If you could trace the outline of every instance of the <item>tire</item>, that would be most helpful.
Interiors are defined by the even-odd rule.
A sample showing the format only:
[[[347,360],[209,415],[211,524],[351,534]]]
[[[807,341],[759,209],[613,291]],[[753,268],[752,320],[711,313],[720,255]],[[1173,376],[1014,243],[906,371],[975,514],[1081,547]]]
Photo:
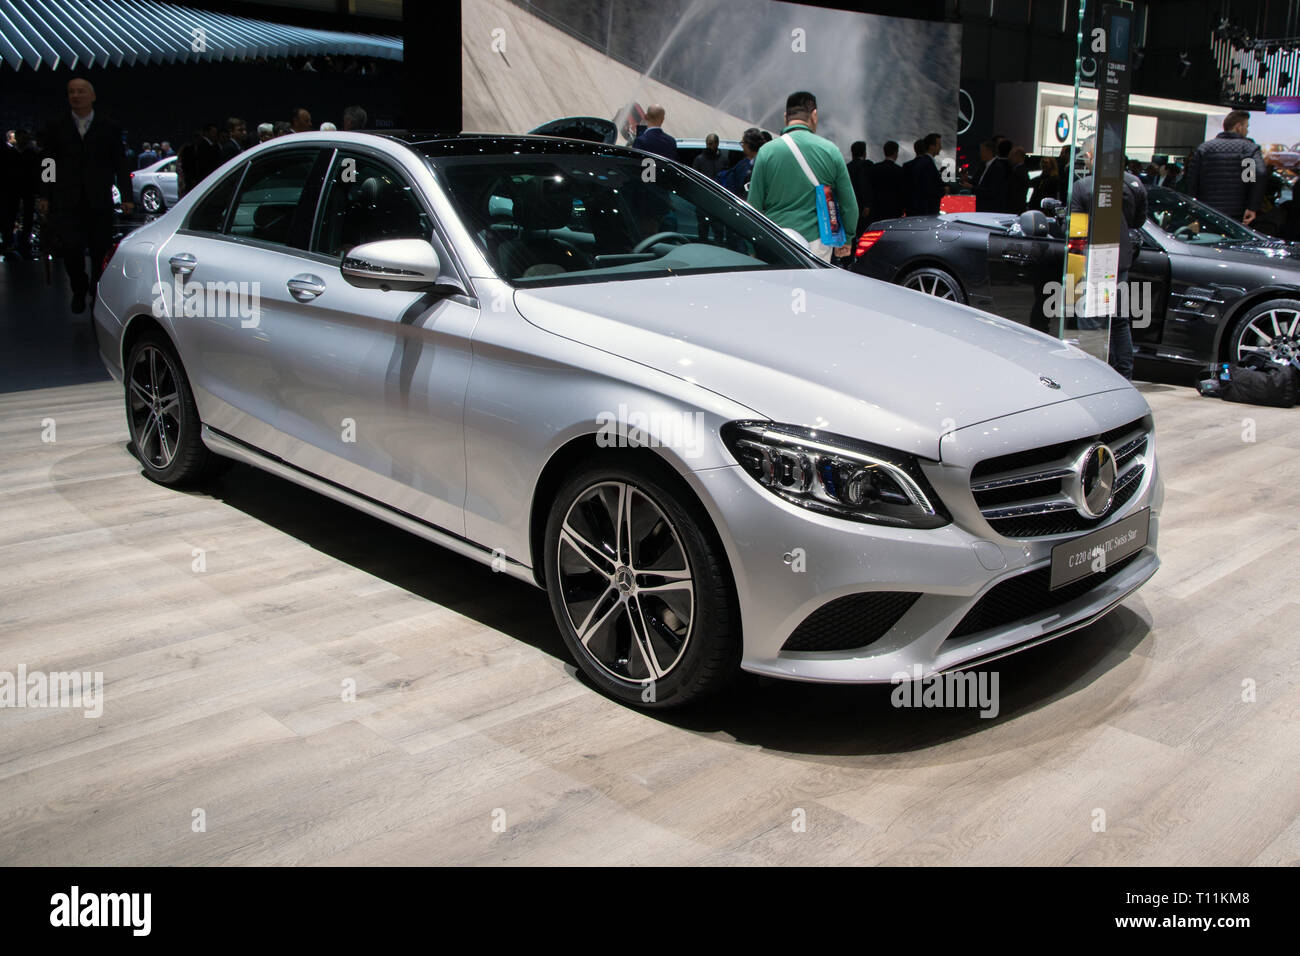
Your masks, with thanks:
[[[1251,351],[1264,351],[1283,361],[1289,361],[1292,356],[1300,354],[1300,300],[1290,299],[1276,299],[1259,304],[1253,307],[1237,320],[1229,337],[1226,360],[1230,362],[1240,362],[1245,354]]]
[[[613,456],[589,460],[578,468],[555,493],[546,528],[544,573],[553,613],[569,650],[585,674],[605,694],[625,704],[650,709],[677,707],[704,699],[725,688],[740,670],[739,616],[727,564],[704,511],[666,466]],[[631,533],[618,545],[616,516],[630,513]]]
[[[153,214],[160,214],[165,211],[166,205],[165,200],[160,190],[154,186],[146,186],[141,193],[141,205],[146,213]]]
[[[132,346],[124,370],[125,407],[133,449],[147,476],[155,482],[172,487],[194,483],[218,470],[225,461],[203,446],[200,434],[201,424],[193,393],[176,352],[164,335],[150,331]]]
[[[962,304],[966,304],[967,300],[959,282],[952,274],[940,268],[927,266],[915,269],[909,272],[899,281],[899,285]]]

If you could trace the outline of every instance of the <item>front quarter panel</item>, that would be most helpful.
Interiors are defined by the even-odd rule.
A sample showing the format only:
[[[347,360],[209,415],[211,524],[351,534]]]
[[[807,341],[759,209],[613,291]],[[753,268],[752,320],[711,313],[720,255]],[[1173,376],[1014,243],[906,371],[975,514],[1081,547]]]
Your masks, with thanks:
[[[474,357],[465,404],[465,438],[467,469],[466,536],[489,549],[500,549],[508,557],[531,567],[529,531],[533,491],[549,459],[574,438],[589,437],[596,446],[615,448],[646,444],[681,475],[735,464],[718,435],[723,422],[746,418],[763,418],[757,412],[697,385],[538,328],[509,306],[503,312],[485,309],[474,337]],[[498,280],[477,280],[484,301],[509,301],[509,287]]]

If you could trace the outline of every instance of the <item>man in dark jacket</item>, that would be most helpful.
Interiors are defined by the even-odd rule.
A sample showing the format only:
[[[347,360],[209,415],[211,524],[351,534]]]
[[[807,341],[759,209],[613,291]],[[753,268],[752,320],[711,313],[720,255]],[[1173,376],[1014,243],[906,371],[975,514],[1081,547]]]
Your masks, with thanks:
[[[975,183],[976,209],[980,212],[1009,212],[1012,189],[1012,168],[1006,155],[1000,155],[999,150],[1001,145],[990,139],[981,144],[981,159],[984,163],[983,169]],[[1010,140],[1004,140],[1008,154],[1010,150]]]
[[[120,126],[94,110],[95,92],[89,81],[79,77],[68,82],[67,91],[70,110],[50,123],[42,137],[43,163],[53,159],[51,182],[42,182],[41,212],[51,212],[50,224],[59,246],[72,291],[71,309],[75,313],[84,312],[86,295],[98,281],[111,239],[113,220],[112,188],[116,180],[125,214],[133,210],[129,167]],[[88,248],[91,260],[91,273],[88,281],[83,256]]]
[[[662,125],[666,117],[665,109],[661,105],[655,104],[647,108],[645,112],[647,128],[636,136],[632,146],[661,156],[675,161],[677,157],[677,140],[662,129]]]
[[[1223,122],[1224,131],[1197,147],[1187,162],[1185,181],[1188,194],[1249,227],[1263,204],[1266,175],[1266,169],[1260,147],[1247,136],[1249,129],[1249,112],[1235,110],[1228,113]]]
[[[915,144],[916,157],[904,166],[907,193],[905,202],[907,215],[937,215],[940,211],[941,201],[945,191],[941,175],[934,158],[941,151],[941,136],[932,132]]]
[[[7,254],[13,231],[13,225],[17,217],[22,161],[16,143],[16,131],[8,131],[0,143],[0,259]]]
[[[1126,284],[1131,263],[1136,251],[1132,231],[1139,229],[1147,219],[1147,189],[1136,176],[1126,171],[1123,178],[1122,205],[1125,228],[1120,231],[1117,285]],[[1110,319],[1108,363],[1127,379],[1132,379],[1134,365],[1131,324],[1131,317],[1121,312]],[[1088,173],[1073,184],[1070,211],[1090,214],[1095,183],[1094,168],[1095,136],[1089,136],[1079,148]]]
[[[705,139],[705,149],[696,156],[692,163],[694,169],[715,182],[719,182],[720,174],[727,168],[727,157],[719,148],[719,136],[715,133],[709,133]],[[724,237],[724,229],[720,223],[711,223],[702,214],[698,219],[697,227],[698,237],[701,241],[708,241],[710,231],[714,232],[721,241]]]
[[[872,194],[871,214],[868,223],[897,218],[903,216],[905,191],[903,168],[897,162],[899,144],[894,141],[887,141],[883,146],[884,160],[870,166],[870,178]]]
[[[871,220],[870,211],[874,199],[871,181],[871,170],[874,164],[866,158],[866,142],[857,140],[850,146],[851,158],[847,166],[850,179],[859,208],[859,217],[854,235],[849,237],[852,240],[863,231]]]

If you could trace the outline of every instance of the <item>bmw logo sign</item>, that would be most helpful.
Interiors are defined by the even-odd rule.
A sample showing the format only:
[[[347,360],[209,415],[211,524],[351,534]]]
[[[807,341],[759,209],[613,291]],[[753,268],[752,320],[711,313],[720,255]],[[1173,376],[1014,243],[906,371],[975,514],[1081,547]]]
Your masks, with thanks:
[[[1058,141],[1064,143],[1069,139],[1070,133],[1070,119],[1066,113],[1062,113],[1058,115],[1055,125],[1055,135]]]

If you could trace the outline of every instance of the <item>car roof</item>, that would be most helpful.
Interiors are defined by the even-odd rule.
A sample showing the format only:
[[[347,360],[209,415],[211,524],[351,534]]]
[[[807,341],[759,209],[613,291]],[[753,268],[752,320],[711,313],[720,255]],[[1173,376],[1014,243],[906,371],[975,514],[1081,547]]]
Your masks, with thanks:
[[[440,133],[428,133],[421,131],[384,131],[379,134],[400,142],[422,155],[433,158],[477,155],[546,154],[567,154],[608,155],[612,152],[636,159],[648,154],[633,148],[578,139],[528,134]]]

